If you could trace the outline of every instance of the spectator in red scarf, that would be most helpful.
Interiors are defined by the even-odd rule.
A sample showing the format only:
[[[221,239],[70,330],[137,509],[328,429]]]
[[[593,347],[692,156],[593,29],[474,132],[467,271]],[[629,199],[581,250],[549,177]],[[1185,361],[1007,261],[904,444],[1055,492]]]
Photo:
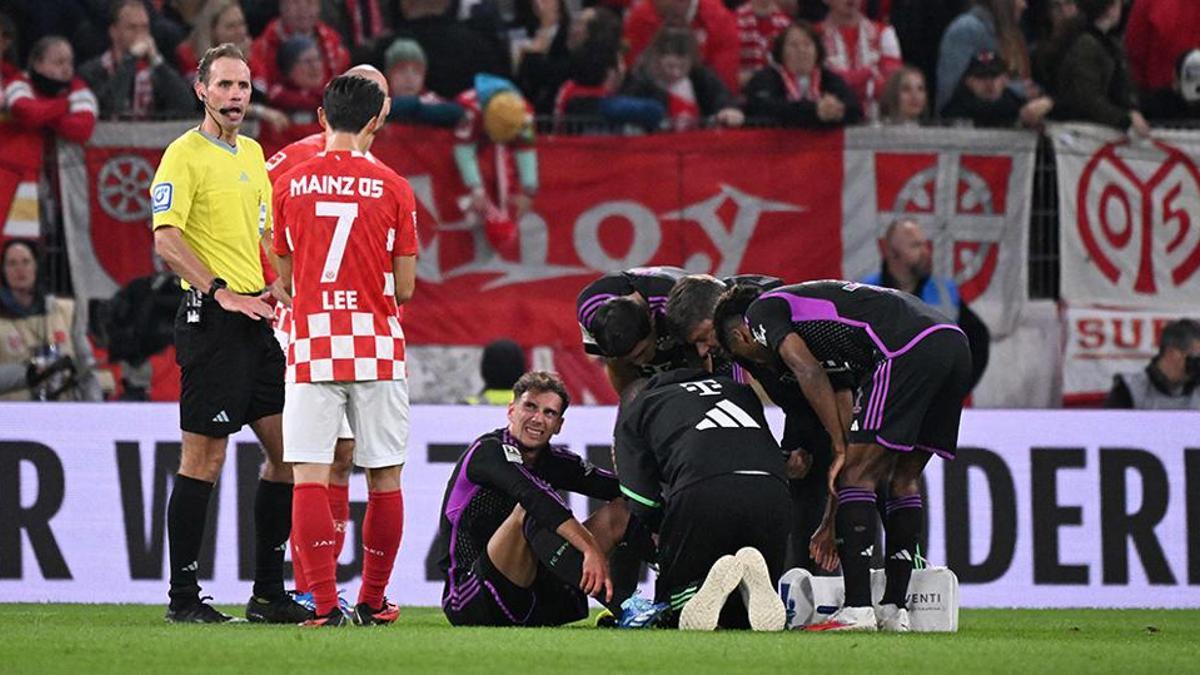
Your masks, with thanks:
[[[668,27],[663,29],[645,52],[638,67],[626,83],[622,93],[639,98],[657,100],[665,106],[667,113],[667,123],[673,131],[681,131],[699,128],[709,117],[720,126],[739,127],[744,121],[744,115],[734,104],[733,96],[713,70],[701,63],[697,54],[697,44],[690,29]]]
[[[750,0],[739,7],[735,13],[739,35],[740,51],[739,86],[744,86],[753,74],[768,63],[771,45],[776,37],[790,25],[791,19],[782,11],[777,0]]]
[[[312,39],[316,44],[322,64],[324,82],[328,82],[337,74],[346,70],[350,64],[350,57],[337,31],[319,20],[320,0],[279,0],[279,17],[269,23],[262,33],[251,45],[250,64],[255,87],[260,90],[270,92],[272,87],[284,78],[278,66],[277,55],[284,42],[290,37],[303,36]]]
[[[738,89],[739,45],[737,22],[733,14],[718,0],[638,0],[626,16],[624,35],[629,47],[626,57],[626,66],[631,68],[663,27],[689,28],[698,44],[699,62],[713,70],[731,92]]]
[[[846,81],[865,111],[875,110],[887,77],[902,66],[900,46],[895,30],[891,26],[870,20],[860,10],[862,0],[825,0],[830,10],[826,19],[820,26],[826,55],[825,66]]]
[[[773,62],[756,73],[745,88],[746,108],[749,116],[785,126],[812,127],[831,127],[857,123],[861,118],[861,110],[855,97],[845,81],[822,65],[826,60],[819,33],[811,23],[799,20],[776,38],[772,51]]]
[[[81,66],[80,74],[99,99],[101,116],[140,119],[145,119],[160,115],[177,116],[195,112],[195,98],[186,82],[163,58],[150,31],[150,17],[142,0],[119,0],[114,6],[109,32],[111,49]]]
[[[40,235],[38,193],[39,176],[44,156],[44,142],[54,134],[74,143],[86,143],[94,130],[98,109],[96,98],[81,78],[74,76],[72,47],[64,37],[46,36],[35,43],[30,53],[30,67],[28,75],[19,72],[4,78],[3,103],[0,127],[0,147],[5,148],[0,163],[0,218],[4,220],[3,235],[35,237]]]

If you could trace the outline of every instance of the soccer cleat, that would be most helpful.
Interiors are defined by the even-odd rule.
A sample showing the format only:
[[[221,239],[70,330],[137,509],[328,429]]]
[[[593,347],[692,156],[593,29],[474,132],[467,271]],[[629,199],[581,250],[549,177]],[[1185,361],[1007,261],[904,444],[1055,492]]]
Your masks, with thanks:
[[[621,604],[622,613],[620,618],[616,623],[617,628],[630,629],[653,627],[661,615],[670,607],[669,603],[663,602],[655,603],[636,592]]]
[[[743,576],[744,570],[742,563],[735,556],[725,555],[717,560],[706,577],[704,583],[696,593],[683,607],[680,614],[679,626],[680,630],[696,630],[711,631],[716,629],[720,614],[729,595],[738,588]]]
[[[393,624],[397,619],[399,614],[399,606],[384,599],[381,608],[374,608],[366,603],[358,603],[353,609],[350,615],[354,624],[358,626],[381,625]]]
[[[212,600],[211,596],[205,596],[178,608],[168,607],[164,618],[169,623],[193,623],[210,624],[243,622],[244,620],[226,614],[217,610],[207,603],[206,600]]]
[[[786,629],[802,629],[813,620],[816,609],[813,588],[813,576],[809,571],[802,568],[793,568],[784,574],[779,581],[779,593],[785,606],[786,616]]]
[[[738,551],[735,557],[743,566],[743,575],[738,587],[746,607],[751,630],[773,632],[782,631],[786,624],[786,609],[781,599],[774,588],[766,562],[760,551],[752,547],[744,547]]]
[[[618,627],[617,622],[618,620],[611,611],[607,609],[603,609],[597,616],[595,623],[596,627],[606,629]]]
[[[316,628],[323,627],[340,627],[345,626],[348,620],[346,614],[339,608],[335,608],[325,615],[313,616],[298,624],[304,627]]]
[[[313,617],[314,612],[298,602],[292,596],[286,595],[276,598],[261,598],[257,596],[251,596],[247,603],[245,610],[246,620],[257,623],[286,624],[294,624],[302,622]]]
[[[884,632],[910,632],[910,627],[909,616],[906,608],[898,607],[896,604],[881,604],[877,613],[878,630]]]
[[[293,590],[289,592],[293,600],[310,611],[315,611],[316,607],[315,599],[311,592],[302,592]]]
[[[873,632],[877,630],[877,623],[874,608],[868,605],[867,607],[843,607],[833,614],[827,621],[807,626],[805,630],[816,631]]]

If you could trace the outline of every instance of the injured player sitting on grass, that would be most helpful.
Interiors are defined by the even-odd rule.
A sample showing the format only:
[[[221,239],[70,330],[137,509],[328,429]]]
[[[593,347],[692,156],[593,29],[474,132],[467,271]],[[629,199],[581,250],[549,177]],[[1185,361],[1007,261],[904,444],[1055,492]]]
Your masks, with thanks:
[[[640,551],[653,551],[648,533],[630,515],[613,474],[596,467],[563,448],[550,445],[551,438],[560,431],[570,398],[559,376],[545,372],[523,374],[514,387],[514,400],[508,408],[508,425],[484,434],[470,446],[453,469],[443,502],[434,555],[446,578],[442,606],[451,625],[530,626],[557,626],[588,617],[587,595],[593,596],[615,613],[633,589],[613,589],[607,557],[625,541]],[[575,492],[608,502],[580,524],[557,491]]]

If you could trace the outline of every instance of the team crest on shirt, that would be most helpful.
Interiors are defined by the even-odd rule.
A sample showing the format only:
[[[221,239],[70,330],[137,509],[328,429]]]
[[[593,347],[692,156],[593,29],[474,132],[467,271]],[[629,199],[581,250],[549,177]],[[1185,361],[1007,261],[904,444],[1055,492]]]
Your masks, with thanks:
[[[765,325],[760,324],[752,330],[754,340],[763,346],[768,348],[767,331]]]
[[[169,211],[171,207],[173,198],[173,184],[169,182],[165,182],[154,185],[151,192],[152,200],[152,212],[156,214]]]
[[[511,444],[502,444],[502,447],[505,454],[505,458],[510,462],[520,464],[524,463],[520,450],[515,446]]]

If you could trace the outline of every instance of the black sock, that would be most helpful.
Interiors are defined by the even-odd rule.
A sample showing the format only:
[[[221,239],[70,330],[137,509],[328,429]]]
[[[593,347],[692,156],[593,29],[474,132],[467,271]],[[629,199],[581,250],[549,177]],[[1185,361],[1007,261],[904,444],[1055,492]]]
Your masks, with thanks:
[[[886,505],[886,520],[885,524],[886,538],[886,587],[881,604],[894,604],[898,607],[904,608],[920,535],[923,517],[921,496],[918,494],[889,500]]]
[[[167,519],[170,567],[170,588],[169,595],[172,607],[181,607],[198,600],[200,588],[197,581],[198,558],[204,534],[209,502],[214,484],[177,474],[169,499]]]
[[[537,560],[561,581],[574,588],[579,589],[582,578],[583,554],[560,535],[541,526],[531,517],[526,517],[523,529],[526,538]],[[612,601],[606,601],[601,598],[596,599],[616,616],[620,616],[620,604],[625,598],[619,598],[615,588]]]
[[[835,526],[845,591],[845,607],[871,607],[870,566],[875,538],[876,522],[876,498],[873,490],[861,488],[843,488],[838,491],[838,507]]]
[[[275,599],[285,595],[283,577],[284,556],[291,526],[292,498],[293,484],[267,481],[260,478],[256,491],[254,506],[255,534],[255,580],[253,586],[253,595],[265,599]]]

